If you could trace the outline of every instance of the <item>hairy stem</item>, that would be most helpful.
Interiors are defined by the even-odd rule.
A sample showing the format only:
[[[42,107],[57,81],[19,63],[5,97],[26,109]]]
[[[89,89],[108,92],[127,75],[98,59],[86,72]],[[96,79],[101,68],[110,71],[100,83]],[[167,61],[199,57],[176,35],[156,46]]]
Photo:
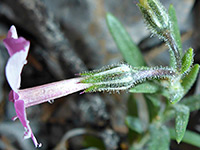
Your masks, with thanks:
[[[179,71],[177,72],[181,72],[182,63],[181,62],[181,58],[179,50],[177,43],[176,43],[174,38],[172,34],[167,30],[168,31],[165,31],[163,35],[165,38],[165,40],[170,49],[170,53],[174,53],[169,55],[171,55],[171,57],[173,56],[172,60],[173,59],[175,59],[175,63],[176,69]]]

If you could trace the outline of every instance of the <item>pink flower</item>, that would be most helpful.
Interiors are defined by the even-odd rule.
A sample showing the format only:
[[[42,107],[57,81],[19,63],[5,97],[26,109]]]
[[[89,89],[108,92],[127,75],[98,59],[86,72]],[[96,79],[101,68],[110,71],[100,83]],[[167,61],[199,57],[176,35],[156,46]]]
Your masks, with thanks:
[[[7,49],[10,56],[7,63],[5,70],[7,80],[12,90],[11,91],[9,95],[9,100],[13,102],[16,112],[16,116],[12,118],[14,120],[18,118],[21,122],[25,129],[24,138],[24,139],[31,138],[32,138],[35,147],[40,147],[43,145],[40,143],[38,143],[34,135],[27,119],[26,112],[25,108],[35,105],[55,99],[78,91],[83,90],[91,86],[91,84],[87,84],[81,83],[79,82],[84,78],[77,78],[66,80],[56,82],[31,88],[20,90],[21,77],[21,73],[24,65],[25,65],[27,61],[26,60],[28,53],[30,45],[30,42],[25,39],[22,37],[18,37],[17,32],[15,26],[11,26],[10,30],[8,31],[7,38],[3,41],[5,46]]]

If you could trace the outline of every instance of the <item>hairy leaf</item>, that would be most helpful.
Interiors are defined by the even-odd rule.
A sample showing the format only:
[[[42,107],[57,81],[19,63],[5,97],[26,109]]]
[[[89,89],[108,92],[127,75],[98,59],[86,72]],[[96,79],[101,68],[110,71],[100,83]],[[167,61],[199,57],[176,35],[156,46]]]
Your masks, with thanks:
[[[183,142],[196,146],[200,148],[200,141],[199,143],[200,139],[200,135],[194,132],[186,130],[185,134],[182,140],[182,142]],[[171,139],[176,140],[176,138],[175,129],[173,128],[171,128],[169,129],[170,133],[170,137]]]
[[[182,55],[182,45],[180,31],[178,25],[176,14],[175,10],[173,6],[174,5],[170,5],[168,12],[170,19],[171,23],[171,27],[169,28],[171,28],[171,32],[178,47],[180,55]]]
[[[150,127],[150,140],[148,146],[148,150],[169,150],[170,139],[170,135],[168,129],[163,125],[152,124]]]
[[[112,36],[122,55],[126,62],[135,67],[140,66],[144,66],[145,64],[144,58],[143,57],[139,49],[133,42],[130,36],[127,32],[123,26],[112,14],[108,13],[106,17],[107,23],[107,25]]]
[[[144,82],[144,83],[137,85],[129,90],[129,92],[134,93],[157,93],[155,92],[159,91],[159,87],[156,83],[150,82]]]
[[[184,136],[186,129],[188,123],[189,117],[190,112],[188,107],[184,105],[176,105],[175,108],[176,111],[175,124],[176,140],[179,144]]]
[[[184,93],[187,93],[190,89],[194,83],[196,79],[199,72],[199,64],[195,64],[191,70],[182,80],[181,86],[182,85],[184,89]]]
[[[181,73],[183,73],[187,72],[190,68],[193,62],[193,49],[191,48],[189,48],[184,55],[182,59],[182,66]]]

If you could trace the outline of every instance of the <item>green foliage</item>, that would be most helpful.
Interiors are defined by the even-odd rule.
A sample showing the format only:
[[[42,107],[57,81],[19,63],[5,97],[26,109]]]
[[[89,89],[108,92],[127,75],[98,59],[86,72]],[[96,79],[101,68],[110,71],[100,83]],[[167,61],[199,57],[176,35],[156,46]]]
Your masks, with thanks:
[[[197,76],[199,72],[199,64],[195,64],[192,68],[190,72],[182,79],[182,83],[181,83],[184,89],[184,93],[187,93],[190,89],[196,80]]]
[[[146,149],[151,150],[169,150],[170,141],[170,137],[179,143],[182,141],[199,147],[200,136],[192,132],[186,130],[189,118],[190,111],[192,111],[200,109],[200,95],[191,96],[181,101],[181,100],[187,93],[193,85],[199,72],[199,65],[197,64],[193,65],[193,49],[189,48],[185,53],[183,57],[181,57],[183,53],[180,32],[178,26],[175,9],[171,4],[167,12],[162,4],[157,0],[139,0],[138,5],[147,26],[150,31],[164,41],[168,46],[170,50],[170,63],[172,67],[145,67],[146,64],[137,46],[133,42],[121,23],[111,14],[107,14],[106,19],[108,28],[125,61],[130,64],[132,69],[131,73],[123,72],[114,73],[112,69],[105,70],[106,72],[97,72],[90,75],[97,76],[96,80],[107,82],[109,78],[112,81],[116,81],[124,79],[125,76],[132,77],[130,80],[135,80],[134,85],[128,87],[130,93],[133,93],[136,95],[131,94],[127,103],[127,115],[125,122],[129,129],[129,135],[132,135],[130,143],[130,150],[142,150]],[[175,119],[175,129],[168,129],[165,125],[166,122],[171,119]],[[104,75],[110,71],[115,77],[111,79],[112,75],[108,77]],[[144,96],[139,97],[134,93],[145,93]],[[109,87],[119,87],[110,84]],[[126,84],[129,84],[130,81],[126,79]],[[148,117],[145,121],[141,117]],[[105,79],[99,78],[97,74],[98,74]],[[94,81],[95,77],[91,80]],[[87,72],[85,75],[88,76]]]
[[[158,95],[150,94],[146,94],[144,95],[145,99],[145,100],[147,104],[149,115],[149,119],[151,123],[154,119],[155,120],[159,119],[160,116],[159,115],[161,104],[160,99],[159,101]]]
[[[200,141],[199,143],[200,139],[200,135],[194,132],[187,130],[186,130],[185,134],[182,140],[184,142],[195,146],[199,148],[200,148]],[[176,136],[175,129],[173,128],[171,128],[169,129],[170,133],[170,137],[172,140],[176,140]]]
[[[175,108],[176,106],[175,111],[176,109],[175,125],[176,139],[176,140],[179,144],[184,136],[188,122],[189,118],[189,114],[190,112],[188,107],[184,105],[176,105]]]
[[[150,133],[150,140],[148,144],[148,150],[169,150],[170,139],[170,135],[168,130],[163,124],[162,126],[158,124],[152,124],[149,129]]]
[[[181,37],[178,25],[176,14],[175,10],[173,6],[174,5],[170,5],[168,11],[171,23],[171,27],[170,29],[176,43],[177,44],[180,55],[182,55],[182,46]]]
[[[137,102],[134,96],[132,95],[134,94],[130,94],[129,99],[128,97],[127,107],[128,111],[127,109],[127,115],[135,117],[138,117],[138,109]]]
[[[145,64],[145,62],[143,57],[138,47],[135,45],[130,36],[122,25],[112,14],[108,13],[106,17],[107,25],[111,34],[117,45],[125,61],[131,65],[135,67],[140,66],[144,66]]]
[[[188,108],[189,106],[190,111],[191,111],[199,110],[200,108],[200,94],[196,95],[194,95],[183,99],[181,102],[181,104],[183,104],[187,106]]]
[[[141,84],[139,84],[129,90],[130,93],[155,93],[159,91],[160,86],[157,84],[153,82],[145,82]]]
[[[193,62],[193,49],[191,48],[189,48],[184,55],[182,59],[182,67],[181,71],[182,75],[183,73],[187,73],[189,70]]]
[[[129,128],[134,131],[140,134],[144,132],[143,125],[141,121],[139,121],[141,120],[135,117],[129,116],[127,116],[126,119],[126,123]]]

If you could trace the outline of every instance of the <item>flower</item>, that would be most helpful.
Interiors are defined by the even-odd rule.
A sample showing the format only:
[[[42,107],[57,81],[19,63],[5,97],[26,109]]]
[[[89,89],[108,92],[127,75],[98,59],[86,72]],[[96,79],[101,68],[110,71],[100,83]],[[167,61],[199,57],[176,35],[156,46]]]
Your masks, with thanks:
[[[21,74],[23,67],[26,63],[26,57],[27,57],[30,45],[30,42],[22,37],[18,37],[16,29],[13,25],[8,32],[7,38],[3,41],[5,46],[7,49],[10,56],[7,63],[5,72],[7,80],[12,90],[9,95],[9,100],[13,102],[15,107],[16,115],[12,120],[16,120],[18,117],[25,129],[24,138],[32,138],[35,147],[41,147],[42,144],[37,142],[37,140],[34,135],[27,119],[26,112],[26,108],[35,105],[56,99],[57,98],[82,90],[86,92],[116,91],[129,89],[137,84],[141,83],[147,80],[160,79],[166,79],[170,80],[177,76],[176,70],[172,68],[166,67],[132,67],[126,64],[119,64],[106,67],[102,69],[89,72],[81,73],[79,74],[81,77],[70,79],[60,81],[46,84],[39,86],[24,89],[20,89],[21,78]],[[173,87],[176,89],[176,86]]]
[[[26,113],[26,108],[35,105],[55,99],[78,91],[83,90],[91,86],[90,84],[79,83],[84,78],[77,78],[66,80],[60,81],[39,86],[31,88],[24,89],[22,90],[18,88],[20,88],[21,78],[21,74],[23,67],[26,63],[27,62],[26,60],[28,53],[30,45],[30,42],[25,39],[26,38],[20,37],[18,38],[17,32],[15,26],[11,26],[10,30],[8,31],[7,38],[3,40],[3,42],[9,53],[10,57],[8,60],[5,70],[6,77],[9,84],[12,90],[11,91],[9,95],[9,100],[13,102],[15,107],[16,115],[13,119],[14,120],[19,119],[25,129],[24,138],[24,139],[31,138],[32,138],[35,147],[41,147],[42,145],[43,144],[37,142],[37,140],[34,135],[28,121]]]

